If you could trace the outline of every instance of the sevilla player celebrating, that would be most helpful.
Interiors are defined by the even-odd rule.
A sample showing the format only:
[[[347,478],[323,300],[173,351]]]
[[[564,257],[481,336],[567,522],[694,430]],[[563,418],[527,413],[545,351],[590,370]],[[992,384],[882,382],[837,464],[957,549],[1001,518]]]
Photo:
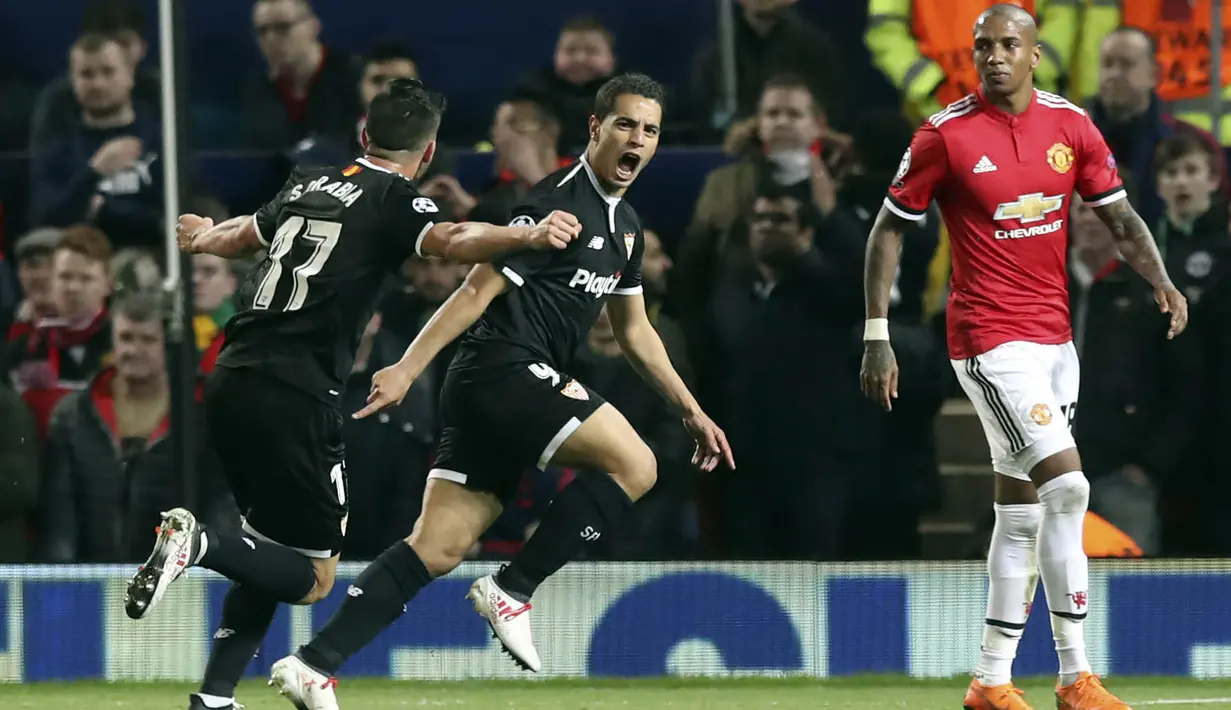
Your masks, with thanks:
[[[995,523],[988,563],[990,583],[981,657],[964,701],[966,710],[1029,710],[1027,702],[1011,682],[1011,667],[1040,575],[1043,581],[1060,666],[1056,697],[1059,710],[1128,709],[1093,676],[1085,651],[1083,623],[1088,611],[1088,565],[1081,540],[1090,491],[1070,429],[1077,398],[1079,375],[1068,307],[1066,268],[1066,220],[1075,190],[1112,230],[1124,259],[1153,285],[1161,312],[1170,314],[1169,338],[1184,330],[1187,320],[1187,302],[1171,283],[1148,228],[1128,203],[1109,149],[1086,113],[1061,97],[1033,89],[1033,71],[1040,58],[1036,24],[1028,13],[1013,5],[997,5],[980,15],[975,25],[973,57],[982,81],[980,89],[929,118],[912,139],[869,239],[865,278],[867,324],[861,380],[864,393],[889,409],[897,393],[898,373],[886,316],[904,228],[923,218],[931,200],[936,199],[950,235],[953,265],[948,310],[948,347],[953,368],[979,415],[990,446],[995,474]]]

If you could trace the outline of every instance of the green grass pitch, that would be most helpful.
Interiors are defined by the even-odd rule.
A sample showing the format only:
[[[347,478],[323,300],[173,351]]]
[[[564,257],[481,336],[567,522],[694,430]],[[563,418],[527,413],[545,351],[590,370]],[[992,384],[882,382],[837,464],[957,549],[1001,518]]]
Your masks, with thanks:
[[[943,681],[915,681],[899,677],[861,677],[836,680],[780,679],[676,679],[628,680],[474,681],[429,683],[380,680],[341,681],[338,697],[342,710],[390,710],[408,708],[456,708],[534,710],[666,709],[671,710],[812,710],[818,708],[873,710],[895,708],[915,710],[960,710],[966,679]],[[0,710],[174,710],[186,708],[189,685],[122,683],[55,683],[0,686]],[[1106,684],[1137,710],[1154,707],[1175,710],[1231,708],[1231,680],[1203,681],[1184,679],[1108,678]],[[247,710],[287,710],[293,707],[261,682],[245,682],[236,695]],[[1049,710],[1055,706],[1048,678],[1020,682],[1035,710]]]

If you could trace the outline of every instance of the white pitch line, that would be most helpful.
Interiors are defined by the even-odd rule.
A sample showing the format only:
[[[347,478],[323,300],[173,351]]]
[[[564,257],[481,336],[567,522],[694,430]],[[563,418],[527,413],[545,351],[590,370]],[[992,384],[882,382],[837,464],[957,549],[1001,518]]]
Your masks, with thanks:
[[[1158,706],[1181,705],[1213,705],[1220,704],[1231,705],[1231,697],[1223,697],[1221,698],[1174,699],[1164,699],[1140,701],[1135,701],[1129,704],[1135,706]]]

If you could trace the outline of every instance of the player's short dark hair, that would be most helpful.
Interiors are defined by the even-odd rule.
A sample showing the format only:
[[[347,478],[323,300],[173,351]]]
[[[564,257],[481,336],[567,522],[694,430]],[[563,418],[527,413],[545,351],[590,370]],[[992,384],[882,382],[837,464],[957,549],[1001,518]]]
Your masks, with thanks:
[[[83,224],[79,224],[66,229],[55,251],[70,251],[102,264],[104,268],[108,268],[113,254],[112,246],[105,234],[94,226]]]
[[[1218,155],[1214,147],[1200,136],[1190,132],[1178,132],[1160,141],[1155,150],[1153,161],[1153,168],[1156,173],[1161,171],[1174,162],[1191,155],[1199,154],[1206,157],[1212,174],[1216,173],[1218,166]]]
[[[136,323],[161,322],[163,315],[162,303],[157,294],[146,291],[132,291],[115,300],[111,307],[112,316],[117,316]]]
[[[561,26],[560,35],[571,32],[576,33],[597,33],[602,35],[613,52],[615,48],[615,35],[601,21],[597,16],[589,14],[572,17]]]
[[[86,5],[83,11],[81,28],[83,33],[118,34],[124,32],[134,32],[140,36],[144,36],[145,18],[139,6],[131,0],[94,0]]]
[[[368,111],[366,128],[371,147],[391,151],[420,151],[436,136],[447,103],[442,95],[427,90],[421,81],[414,79],[397,79],[389,83],[388,88],[373,99]]]
[[[614,112],[619,96],[630,95],[640,96],[655,101],[665,109],[665,91],[662,85],[647,75],[638,73],[628,73],[614,76],[601,86],[597,93],[595,102],[594,115],[601,121]]]
[[[418,62],[415,56],[405,44],[397,40],[383,40],[371,46],[364,58],[364,65],[399,60],[408,61],[418,66]]]
[[[1143,28],[1132,25],[1120,25],[1105,36],[1105,39],[1114,35],[1125,34],[1137,35],[1145,40],[1149,48],[1149,54],[1152,59],[1157,53],[1157,45],[1154,37],[1150,32]]]

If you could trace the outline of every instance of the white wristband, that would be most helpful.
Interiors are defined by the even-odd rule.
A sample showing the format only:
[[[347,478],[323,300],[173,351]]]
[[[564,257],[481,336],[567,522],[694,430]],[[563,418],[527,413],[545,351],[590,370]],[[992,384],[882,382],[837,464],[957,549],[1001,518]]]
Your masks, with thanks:
[[[866,341],[889,341],[889,337],[888,318],[872,318],[865,321],[865,328],[863,338]]]

